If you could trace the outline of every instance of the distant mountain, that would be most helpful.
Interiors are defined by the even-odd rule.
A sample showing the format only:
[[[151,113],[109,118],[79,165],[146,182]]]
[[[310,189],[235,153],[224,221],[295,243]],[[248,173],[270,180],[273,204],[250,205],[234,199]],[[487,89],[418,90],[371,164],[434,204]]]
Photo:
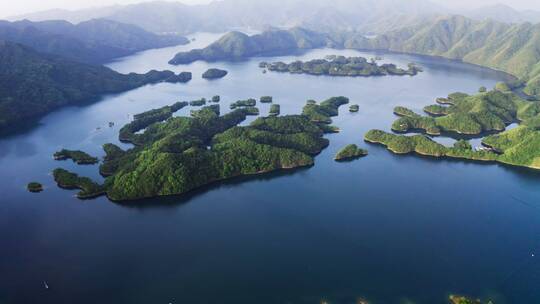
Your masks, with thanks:
[[[44,21],[40,22],[22,21],[14,22],[0,21],[0,39],[16,42],[33,48],[38,51],[59,55],[72,60],[88,63],[105,63],[115,58],[129,55],[139,51],[188,43],[186,37],[167,35],[163,36],[148,32],[136,26],[103,19],[95,19],[74,25],[66,21]]]
[[[420,22],[414,25],[386,33],[370,39],[361,34],[341,35],[334,39],[347,48],[362,49],[377,49],[437,56],[460,60],[504,71],[516,76],[527,82],[526,92],[532,94],[540,94],[540,30],[540,24],[525,23],[521,24],[508,24],[491,20],[477,21],[461,16],[448,16]]]
[[[478,20],[490,19],[506,23],[525,23],[523,22],[540,23],[540,12],[531,10],[523,11],[519,11],[507,5],[501,4],[495,4],[497,5],[488,6],[465,12],[463,14],[468,17]]]
[[[103,94],[116,93],[132,89],[150,83],[165,81],[177,82],[178,78],[173,72],[167,71],[162,72],[152,71],[146,74],[120,74],[106,67],[78,63],[55,56],[39,53],[25,46],[10,42],[0,41],[0,133],[8,133],[20,125],[34,122],[43,115],[62,106],[82,104],[96,99]]]
[[[48,20],[53,18],[77,22],[88,20],[92,18],[103,18],[129,24],[135,24],[149,31],[160,33],[190,33],[198,31],[209,31],[220,32],[226,30],[233,30],[238,27],[261,29],[270,26],[285,28],[298,26],[319,31],[344,30],[356,30],[367,27],[368,25],[393,16],[416,16],[436,14],[442,13],[445,9],[427,0],[271,0],[224,0],[205,5],[185,5],[178,2],[154,1],[122,6],[116,6],[76,11],[67,11],[57,10],[37,13],[14,17],[9,20],[27,19],[37,21]]]
[[[358,32],[348,32],[320,33],[299,28],[288,30],[271,30],[258,35],[250,36],[236,32],[229,33],[206,48],[177,54],[169,63],[174,64],[184,64],[199,60],[211,61],[220,60],[233,60],[275,53],[290,53],[298,50],[330,46],[353,49],[383,50],[445,57],[484,66],[503,71],[516,76],[526,83],[525,91],[532,95],[540,94],[540,24],[525,23],[521,24],[510,24],[489,20],[478,21],[463,16],[453,15],[447,16],[417,19],[408,25],[386,33],[370,37]]]
[[[301,49],[309,49],[321,47],[328,45],[329,41],[326,35],[297,27],[290,30],[272,30],[266,31],[261,34],[251,36],[238,32],[230,32],[204,49],[197,49],[176,54],[174,58],[169,61],[170,64],[185,64],[200,60],[208,61],[227,60],[236,60],[254,56],[267,55],[273,55]]]

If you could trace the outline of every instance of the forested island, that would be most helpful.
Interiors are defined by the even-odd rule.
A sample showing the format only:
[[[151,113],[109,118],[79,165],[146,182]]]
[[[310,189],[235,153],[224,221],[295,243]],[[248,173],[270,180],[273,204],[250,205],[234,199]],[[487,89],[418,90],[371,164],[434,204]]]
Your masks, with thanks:
[[[449,95],[448,98],[441,98],[437,99],[437,104],[426,106],[423,110],[430,116],[423,116],[416,113],[409,109],[402,107],[396,107],[393,112],[401,117],[393,123],[392,130],[404,133],[415,130],[419,130],[427,133],[431,135],[440,135],[442,132],[469,135],[477,135],[488,132],[499,132],[505,130],[507,125],[518,120],[523,120],[528,113],[524,110],[530,107],[532,103],[524,100],[515,94],[498,90],[492,90],[492,91],[470,96],[462,93],[454,93]]]
[[[30,182],[27,186],[27,190],[30,192],[34,193],[38,193],[43,191],[43,185],[41,183],[35,182]]]
[[[459,140],[451,147],[447,147],[434,141],[426,135],[398,135],[378,130],[371,130],[365,136],[365,141],[385,145],[390,151],[399,154],[415,153],[435,157],[445,157],[479,161],[497,162],[509,165],[540,169],[540,102],[533,102],[521,99],[518,95],[511,92],[502,92],[497,89],[471,96],[463,93],[453,93],[448,98],[438,99],[439,104],[426,107],[424,111],[438,116],[421,116],[408,109],[399,107],[393,111],[402,117],[391,126],[393,130],[404,133],[422,130],[432,135],[439,135],[443,132],[453,134],[468,134],[481,135],[485,133],[490,134],[482,139],[483,147],[473,148],[467,140]],[[504,131],[507,125],[517,121],[520,125],[513,129]]]
[[[215,68],[211,68],[204,72],[202,76],[205,79],[217,79],[225,77],[228,73],[226,70],[223,70]]]
[[[116,58],[123,57],[145,50],[157,48],[188,44],[189,40],[183,36],[175,35],[159,35],[145,30],[135,25],[98,18],[74,24],[61,20],[51,20],[36,22],[26,20],[11,22],[0,20],[0,40],[6,40],[14,43],[18,43],[34,49],[39,52],[57,55],[72,61],[93,64],[103,64],[111,61]]]
[[[292,54],[304,50],[326,47],[332,47],[349,49],[387,51],[445,57],[492,68],[506,72],[520,79],[511,85],[511,87],[524,86],[524,93],[531,95],[540,95],[540,54],[536,49],[540,27],[534,24],[507,24],[491,20],[479,21],[456,15],[429,18],[421,22],[399,26],[391,31],[385,31],[375,37],[366,37],[363,32],[343,31],[317,32],[297,27],[287,30],[270,30],[251,36],[237,32],[229,33],[205,48],[178,53],[169,63],[174,64],[185,64],[200,60],[208,61],[237,60],[258,56],[281,54]],[[520,39],[507,39],[507,37],[520,37]],[[441,36],[453,38],[441,40]]]
[[[57,160],[66,160],[70,159],[74,162],[80,165],[95,164],[99,162],[98,158],[92,156],[82,151],[76,150],[78,151],[63,149],[54,154],[54,159]]]
[[[78,198],[83,199],[88,199],[97,197],[102,195],[106,192],[103,186],[96,183],[89,178],[85,177],[81,177],[76,174],[63,169],[58,168],[53,171],[53,176],[55,181],[59,187],[70,190],[77,189],[81,190],[77,195]]]
[[[352,160],[368,155],[368,151],[360,148],[355,144],[351,144],[346,146],[342,149],[336,154],[335,159],[337,161],[345,161]]]
[[[296,61],[288,64],[281,62],[270,63],[262,62],[259,66],[270,71],[291,73],[296,74],[322,75],[355,77],[360,76],[375,76],[396,75],[401,76],[405,75],[416,76],[422,69],[411,63],[408,66],[407,70],[399,68],[394,64],[386,64],[378,65],[374,59],[370,63],[366,58],[360,57],[329,56],[325,59],[317,59],[305,62],[301,61]]]
[[[248,98],[250,99],[243,100],[239,100],[235,102],[230,104],[230,109],[235,109],[241,107],[252,107],[256,106],[257,101],[253,98]]]
[[[211,183],[243,175],[257,175],[279,170],[286,170],[314,165],[314,155],[319,154],[330,142],[322,136],[326,133],[335,131],[334,127],[328,125],[331,121],[330,117],[337,115],[339,106],[349,103],[346,97],[335,97],[319,103],[307,102],[302,115],[290,115],[258,118],[248,126],[237,126],[249,115],[253,114],[253,106],[240,107],[227,114],[220,116],[219,105],[206,106],[192,113],[191,117],[172,117],[172,113],[188,104],[183,102],[136,115],[133,122],[122,128],[121,138],[137,145],[132,149],[124,150],[113,144],[103,145],[106,155],[99,172],[106,177],[105,183],[100,185],[87,178],[78,176],[63,169],[56,169],[53,173],[56,181],[60,187],[71,189],[81,189],[78,198],[90,198],[105,194],[113,201],[130,201],[159,196],[183,194],[192,190]],[[143,129],[143,133],[134,133]]]

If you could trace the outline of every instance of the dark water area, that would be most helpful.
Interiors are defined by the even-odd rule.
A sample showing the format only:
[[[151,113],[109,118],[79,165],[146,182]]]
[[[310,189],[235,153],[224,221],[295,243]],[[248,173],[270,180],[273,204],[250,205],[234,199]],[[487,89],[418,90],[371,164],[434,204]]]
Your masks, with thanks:
[[[265,58],[229,63],[197,63],[172,67],[166,63],[177,51],[207,44],[217,35],[198,34],[194,45],[147,51],[108,65],[119,72],[145,72],[153,68],[194,72],[194,78],[189,84],[166,84],[150,85],[121,94],[109,96],[92,105],[62,109],[43,118],[38,127],[0,140],[0,303],[321,303],[355,303],[359,297],[373,303],[446,303],[448,295],[454,293],[494,299],[496,303],[540,303],[540,172],[497,165],[394,155],[379,146],[363,143],[363,134],[373,128],[390,130],[393,106],[402,105],[420,112],[424,106],[455,91],[474,93],[481,86],[491,87],[508,76],[491,70],[441,59],[384,53],[384,60],[405,67],[408,62],[418,63],[425,71],[414,77],[353,78],[262,73],[258,62],[306,60],[337,54],[373,57],[378,54],[344,50],[317,49],[300,55]],[[132,115],[183,100],[206,98],[220,94],[223,113],[235,100],[271,95],[283,114],[299,113],[308,98],[319,100],[344,94],[360,106],[360,112],[352,114],[344,106],[334,122],[343,132],[327,136],[332,144],[317,157],[312,168],[217,183],[184,196],[147,200],[138,205],[119,205],[102,198],[82,202],[74,197],[76,192],[57,189],[50,172],[58,166],[101,181],[97,166],[78,166],[69,161],[53,161],[52,154],[61,148],[80,149],[102,158],[102,144],[110,142],[129,147],[118,142],[118,131]],[[337,151],[351,142],[369,150],[370,155],[353,162],[339,163],[332,160]],[[225,68],[230,74],[216,81],[202,80],[201,75],[209,67]],[[43,182],[46,191],[33,195],[24,189],[29,181]],[[269,105],[259,105],[262,116],[268,113]],[[190,106],[176,115],[189,115]]]

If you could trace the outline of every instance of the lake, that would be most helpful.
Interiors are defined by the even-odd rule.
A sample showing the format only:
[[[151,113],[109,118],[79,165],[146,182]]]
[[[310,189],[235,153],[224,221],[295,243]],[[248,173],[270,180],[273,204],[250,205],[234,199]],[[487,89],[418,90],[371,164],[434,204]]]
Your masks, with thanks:
[[[220,35],[200,33],[191,45],[146,51],[111,63],[109,67],[124,73],[164,69],[193,72],[194,79],[186,84],[157,84],[110,96],[89,106],[64,108],[43,118],[38,126],[23,133],[0,139],[0,304],[8,303],[305,303],[354,303],[361,298],[373,303],[447,303],[448,295],[454,293],[492,299],[497,303],[540,303],[540,178],[539,172],[498,165],[393,155],[381,147],[363,143],[363,135],[372,128],[390,130],[393,106],[402,105],[417,111],[456,90],[474,94],[480,86],[492,87],[509,76],[484,68],[443,59],[397,54],[320,49],[301,54],[226,63],[197,63],[173,67],[166,63],[176,52],[206,45]],[[299,113],[307,99],[321,100],[342,94],[361,106],[359,113],[351,114],[345,106],[333,121],[343,132],[327,136],[332,144],[317,157],[313,168],[252,178],[242,178],[210,186],[185,196],[148,200],[138,206],[119,205],[102,198],[82,202],[74,197],[76,192],[57,189],[50,172],[58,166],[101,181],[97,166],[78,166],[69,161],[53,161],[52,154],[61,148],[80,149],[102,158],[101,144],[118,143],[118,131],[132,115],[183,100],[192,100],[221,94],[222,113],[236,100],[271,95],[284,114]],[[377,56],[403,67],[413,61],[425,69],[418,76],[355,78],[263,73],[258,62],[318,59],[329,54]],[[332,159],[337,151],[351,142],[369,150],[370,156],[353,162],[337,163]],[[229,70],[228,77],[208,82],[200,76],[209,66]],[[25,188],[29,181],[43,182],[45,191],[39,194],[28,193]],[[259,105],[262,115],[268,114],[269,105]],[[189,106],[176,115],[189,115]]]

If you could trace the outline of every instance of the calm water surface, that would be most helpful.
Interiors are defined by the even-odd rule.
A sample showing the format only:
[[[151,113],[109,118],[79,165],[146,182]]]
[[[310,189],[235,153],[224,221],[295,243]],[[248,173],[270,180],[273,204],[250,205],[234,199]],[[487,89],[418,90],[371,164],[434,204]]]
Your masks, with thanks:
[[[474,66],[438,59],[383,53],[384,59],[402,66],[413,60],[426,70],[415,77],[339,78],[269,73],[263,74],[257,65],[261,58],[236,63],[197,63],[175,67],[166,63],[178,51],[206,45],[219,35],[199,34],[192,45],[148,51],[114,62],[109,67],[121,72],[145,72],[153,68],[194,72],[194,78],[189,84],[159,84],[104,98],[94,105],[62,109],[43,118],[39,127],[0,141],[0,303],[318,303],[323,299],[333,303],[354,303],[360,297],[375,303],[445,303],[450,292],[495,299],[497,303],[540,303],[540,173],[501,166],[393,155],[381,147],[364,144],[361,138],[370,128],[390,129],[393,106],[402,105],[419,111],[436,98],[455,91],[475,92],[480,86],[492,87],[496,82],[505,79],[505,75]],[[341,94],[360,104],[360,113],[350,114],[344,106],[335,123],[343,132],[328,136],[332,145],[316,158],[316,166],[296,172],[228,182],[182,197],[152,200],[139,207],[117,205],[104,198],[81,202],[74,197],[76,192],[57,189],[49,172],[59,166],[100,180],[97,166],[80,166],[52,160],[52,154],[60,148],[81,149],[102,157],[101,145],[108,142],[117,143],[118,130],[133,114],[181,101],[221,95],[223,110],[236,99],[272,95],[284,113],[298,113],[307,99],[320,100]],[[332,156],[349,142],[369,149],[370,156],[350,163],[335,163]],[[268,61],[318,58],[331,54],[375,56],[371,53],[323,49],[296,56],[264,58]],[[209,67],[225,68],[231,73],[224,79],[209,82],[199,77]],[[40,194],[28,194],[24,185],[35,180],[44,183],[46,190]],[[261,113],[266,114],[269,107],[261,104]],[[115,128],[108,128],[108,121],[116,122]],[[186,108],[177,115],[186,115],[190,109]]]

